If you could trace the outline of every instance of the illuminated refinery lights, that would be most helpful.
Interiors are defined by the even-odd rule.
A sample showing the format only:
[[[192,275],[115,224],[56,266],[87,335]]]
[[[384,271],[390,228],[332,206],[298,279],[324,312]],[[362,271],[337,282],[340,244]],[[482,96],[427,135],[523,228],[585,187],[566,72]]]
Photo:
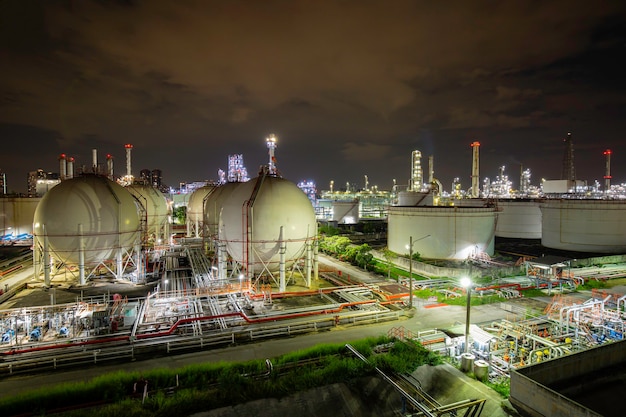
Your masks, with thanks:
[[[268,165],[270,175],[276,175],[277,171],[276,168],[276,159],[274,153],[276,146],[276,137],[274,134],[270,134],[266,139],[266,144],[268,148],[269,158],[269,163]]]

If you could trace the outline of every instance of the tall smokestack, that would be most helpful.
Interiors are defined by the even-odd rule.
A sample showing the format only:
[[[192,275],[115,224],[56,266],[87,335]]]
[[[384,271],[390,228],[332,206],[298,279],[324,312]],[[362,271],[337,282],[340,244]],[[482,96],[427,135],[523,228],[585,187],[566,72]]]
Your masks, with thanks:
[[[432,184],[434,180],[434,156],[432,155],[430,155],[428,160],[429,162],[429,178],[428,180],[429,184]]]
[[[61,181],[65,180],[67,176],[67,161],[66,156],[64,153],[59,156],[59,162],[60,164],[59,169],[59,173]]]
[[[575,167],[574,162],[574,150],[571,133],[568,133],[566,139],[563,141],[566,142],[566,148],[564,153],[562,175],[561,180],[568,180],[572,182],[571,186],[575,185],[573,183],[576,179]]]
[[[471,192],[471,198],[478,198],[480,194],[479,191],[479,150],[480,144],[477,140],[470,145],[473,149],[472,168],[471,183],[472,181]]]
[[[130,177],[132,176],[131,163],[131,152],[133,148],[133,144],[125,144],[126,154],[126,174],[129,178]]]
[[[74,161],[75,161],[74,157],[69,157],[67,160],[67,179],[70,179],[74,177]]]
[[[612,150],[608,149],[604,151],[604,155],[606,156],[606,160],[605,177],[604,175],[605,183],[605,194],[609,192],[610,188],[610,181],[612,177],[611,175],[610,164]]]
[[[107,176],[110,178],[108,179],[114,180],[113,163],[113,157],[111,154],[107,154],[106,156],[107,166]]]
[[[97,153],[97,149],[92,149],[92,165],[93,173],[98,173],[98,168]]]

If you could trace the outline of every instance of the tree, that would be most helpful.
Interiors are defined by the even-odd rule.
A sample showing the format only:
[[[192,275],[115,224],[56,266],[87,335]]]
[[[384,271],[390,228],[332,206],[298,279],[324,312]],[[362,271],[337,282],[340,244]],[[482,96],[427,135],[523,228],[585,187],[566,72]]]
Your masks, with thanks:
[[[397,258],[397,254],[389,249],[387,246],[383,251],[383,256],[387,263],[388,267],[388,280],[390,277],[390,275],[392,268],[393,261]]]
[[[346,248],[341,257],[342,260],[356,265],[356,259],[358,252],[358,247],[353,245]]]
[[[357,249],[355,257],[355,261],[357,265],[367,270],[369,265],[373,263],[373,256],[371,253],[371,248],[368,244],[364,244],[357,247]]]
[[[340,229],[329,225],[320,225],[318,229],[319,234],[327,236],[334,236],[338,235],[341,231]]]
[[[173,210],[172,216],[174,220],[174,224],[183,224],[183,226],[186,222],[186,207],[184,206],[178,206],[180,207],[175,207]]]
[[[339,256],[343,255],[350,242],[349,238],[342,236],[329,236],[323,237],[320,241],[320,248],[323,252]]]

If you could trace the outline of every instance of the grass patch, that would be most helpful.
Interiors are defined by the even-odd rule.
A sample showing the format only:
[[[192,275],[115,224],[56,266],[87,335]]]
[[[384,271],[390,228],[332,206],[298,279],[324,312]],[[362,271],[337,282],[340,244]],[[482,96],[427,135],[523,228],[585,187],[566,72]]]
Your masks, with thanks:
[[[524,289],[522,293],[524,297],[538,297],[545,296],[547,295],[545,291],[537,288],[531,288],[529,289]]]
[[[113,416],[154,416],[185,415],[268,397],[279,398],[304,390],[334,383],[345,382],[354,378],[374,374],[374,365],[389,372],[405,373],[413,371],[422,364],[436,365],[441,363],[440,357],[417,343],[411,342],[395,342],[390,349],[382,353],[375,353],[374,347],[388,344],[394,340],[384,336],[350,342],[354,347],[371,362],[365,363],[346,351],[344,344],[322,344],[309,349],[290,353],[273,359],[273,370],[270,374],[265,360],[230,363],[202,363],[178,369],[154,369],[142,373],[121,371],[100,376],[86,383],[69,383],[40,389],[0,400],[0,415],[30,414],[35,415],[46,415],[70,404],[107,403],[88,410],[90,417]],[[149,395],[143,404],[138,394],[133,394],[133,385],[140,379],[147,379]],[[85,408],[60,414],[68,416],[85,416]],[[175,388],[177,375],[180,386]]]
[[[510,378],[501,378],[497,381],[493,382],[488,381],[484,384],[499,394],[503,399],[509,398],[510,394]]]
[[[606,281],[602,281],[593,279],[589,279],[582,285],[577,288],[586,290],[599,289],[604,289],[609,287],[609,286]]]
[[[391,279],[398,281],[400,277],[407,278],[409,277],[409,272],[403,269],[392,266],[390,274],[389,273],[389,266],[387,262],[376,259],[374,259],[373,264],[374,272],[379,275],[386,277],[389,275]],[[428,279],[428,278],[413,272],[413,278],[416,280],[424,280]]]
[[[435,290],[426,288],[426,289],[415,290],[414,295],[423,299],[428,299],[431,297],[437,297],[437,302],[452,305],[467,306],[467,297],[463,295],[459,297],[450,298],[445,296],[446,295]],[[494,294],[492,295],[479,296],[472,293],[470,300],[471,305],[474,306],[495,303],[504,301],[504,298]]]

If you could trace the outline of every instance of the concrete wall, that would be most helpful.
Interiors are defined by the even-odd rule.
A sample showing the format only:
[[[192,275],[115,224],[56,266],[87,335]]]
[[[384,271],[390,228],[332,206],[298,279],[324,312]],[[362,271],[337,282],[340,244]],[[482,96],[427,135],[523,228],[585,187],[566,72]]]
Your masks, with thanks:
[[[618,368],[626,363],[626,340],[608,344],[557,359],[548,361],[511,371],[510,403],[525,415],[535,417],[575,417],[579,416],[592,417],[601,417],[601,414],[587,408],[549,388],[560,382],[580,379],[604,369]],[[616,394],[616,399],[621,394]]]
[[[582,267],[591,266],[600,264],[622,263],[626,262],[626,255],[608,255],[606,256],[583,259],[579,259],[572,261],[571,265],[574,267]]]
[[[412,268],[414,273],[430,278],[459,278],[465,276],[469,276],[470,272],[469,267],[463,268],[457,268],[441,267],[418,261],[413,261]],[[514,267],[498,268],[498,272],[499,276],[510,276],[524,274],[523,266]],[[409,259],[398,256],[391,262],[397,267],[402,268],[408,271],[409,267]],[[387,262],[382,251],[372,250],[371,252],[373,256],[383,262]],[[480,276],[482,270],[478,268],[472,268],[472,277]],[[482,271],[486,274],[489,274],[489,271]]]
[[[425,276],[429,278],[434,278],[445,277],[452,278],[465,276],[469,276],[469,268],[460,269],[452,268],[440,267],[417,261],[413,261],[412,270],[413,268],[413,273]],[[409,268],[409,259],[398,256],[391,262],[397,267],[408,270]],[[387,262],[382,251],[372,250],[371,252],[374,257],[384,262]],[[477,268],[473,269],[477,271]]]

